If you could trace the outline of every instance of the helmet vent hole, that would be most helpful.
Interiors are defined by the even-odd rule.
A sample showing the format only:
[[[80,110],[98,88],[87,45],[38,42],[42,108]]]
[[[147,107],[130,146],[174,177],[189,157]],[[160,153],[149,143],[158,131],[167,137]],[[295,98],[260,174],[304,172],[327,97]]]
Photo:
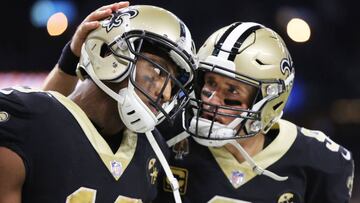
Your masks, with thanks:
[[[102,44],[100,52],[100,56],[103,58],[104,58],[112,54],[112,53],[107,44],[103,43],[105,44]]]
[[[254,60],[260,65],[265,65],[263,62],[258,59]]]
[[[273,109],[274,111],[279,108],[279,105],[280,107],[283,103],[284,102],[279,102],[279,103],[273,106]]]
[[[135,113],[135,110],[133,110],[129,112],[128,111],[127,115],[131,115]]]
[[[140,118],[136,120],[131,122],[131,124],[134,124],[140,121]]]

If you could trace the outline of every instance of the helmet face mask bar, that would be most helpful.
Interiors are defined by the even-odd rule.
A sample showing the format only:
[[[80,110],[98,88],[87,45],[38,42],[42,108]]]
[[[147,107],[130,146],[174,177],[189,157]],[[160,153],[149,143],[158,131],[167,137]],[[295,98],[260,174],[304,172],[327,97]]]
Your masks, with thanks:
[[[134,89],[140,94],[146,97],[150,105],[157,109],[159,111],[155,115],[158,120],[165,118],[173,121],[177,114],[180,113],[189,100],[189,94],[192,90],[192,83],[193,77],[192,68],[195,63],[191,56],[171,41],[154,33],[150,33],[143,30],[133,30],[126,33],[120,38],[109,44],[109,48],[114,55],[129,61],[129,81]],[[136,62],[140,59],[144,60],[150,64],[150,70],[142,70],[140,71],[154,72],[165,79],[165,80],[161,87],[157,97],[152,97],[146,89],[145,85],[140,82],[140,79],[136,78],[137,69]],[[164,67],[158,63],[155,62],[143,53],[148,53],[161,56],[172,61],[177,68],[174,70],[170,68]],[[127,58],[122,55],[117,54],[113,47],[116,44],[120,43],[125,43],[130,52],[134,55],[134,59]],[[171,95],[170,102],[161,103],[161,98],[166,88],[171,82]],[[133,43],[135,47],[131,47]]]
[[[200,66],[197,70],[198,82],[195,86],[195,98],[192,98],[186,108],[185,125],[188,132],[195,138],[208,140],[207,146],[221,146],[229,140],[248,138],[256,135],[263,129],[261,126],[261,109],[265,103],[265,101],[270,101],[285,90],[283,81],[274,80],[260,81],[216,65],[204,62],[200,62]],[[249,101],[249,106],[254,108],[246,108],[237,107],[234,105],[219,105],[208,102],[201,99],[202,94],[204,94],[203,88],[204,84],[204,79],[202,79],[206,73],[213,73],[223,78],[228,78],[236,81],[239,85],[252,87],[253,93]],[[267,95],[262,91],[266,91],[275,86],[278,88],[279,92],[268,97],[264,100],[263,95]],[[219,117],[227,118],[232,121],[226,124],[219,122]],[[226,111],[231,111],[231,113],[227,113]],[[230,74],[233,78],[229,77]]]

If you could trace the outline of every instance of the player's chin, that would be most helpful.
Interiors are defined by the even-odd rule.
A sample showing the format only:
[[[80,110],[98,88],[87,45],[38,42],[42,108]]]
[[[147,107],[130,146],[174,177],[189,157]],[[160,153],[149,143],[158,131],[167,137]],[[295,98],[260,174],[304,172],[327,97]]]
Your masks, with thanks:
[[[152,113],[156,116],[160,113],[159,112],[155,105],[153,105],[151,101],[147,98],[144,96],[140,96],[140,97],[142,101]]]

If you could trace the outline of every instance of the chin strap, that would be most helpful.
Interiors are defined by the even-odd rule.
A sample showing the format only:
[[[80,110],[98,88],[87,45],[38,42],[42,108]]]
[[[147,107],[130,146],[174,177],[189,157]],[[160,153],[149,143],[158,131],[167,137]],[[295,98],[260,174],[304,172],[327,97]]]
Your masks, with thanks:
[[[95,84],[107,94],[119,103],[122,104],[124,103],[125,98],[116,93],[107,86],[99,79],[94,71],[88,55],[83,45],[82,49],[83,63],[83,65],[78,64],[77,70],[77,74],[82,77],[82,76],[80,73],[80,67],[88,74]]]
[[[245,160],[249,163],[254,173],[255,173],[258,175],[264,175],[269,177],[277,181],[284,181],[288,179],[288,176],[283,177],[276,174],[272,172],[265,169],[263,169],[256,164],[255,162],[244,149],[236,140],[232,140],[234,141],[229,142],[229,144],[233,145],[241,154]]]
[[[151,146],[159,160],[163,168],[170,183],[173,193],[175,201],[175,203],[181,203],[181,197],[179,191],[179,184],[177,180],[173,175],[172,173],[169,165],[154,137],[151,131],[147,131],[145,134]]]

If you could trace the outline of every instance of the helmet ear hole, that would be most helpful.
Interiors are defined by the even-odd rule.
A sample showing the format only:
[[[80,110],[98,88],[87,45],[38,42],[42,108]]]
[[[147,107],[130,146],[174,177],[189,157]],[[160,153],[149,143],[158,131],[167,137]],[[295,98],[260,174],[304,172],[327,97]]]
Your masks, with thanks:
[[[100,50],[100,55],[103,59],[104,58],[112,54],[112,53],[107,44],[105,43],[103,43]]]

